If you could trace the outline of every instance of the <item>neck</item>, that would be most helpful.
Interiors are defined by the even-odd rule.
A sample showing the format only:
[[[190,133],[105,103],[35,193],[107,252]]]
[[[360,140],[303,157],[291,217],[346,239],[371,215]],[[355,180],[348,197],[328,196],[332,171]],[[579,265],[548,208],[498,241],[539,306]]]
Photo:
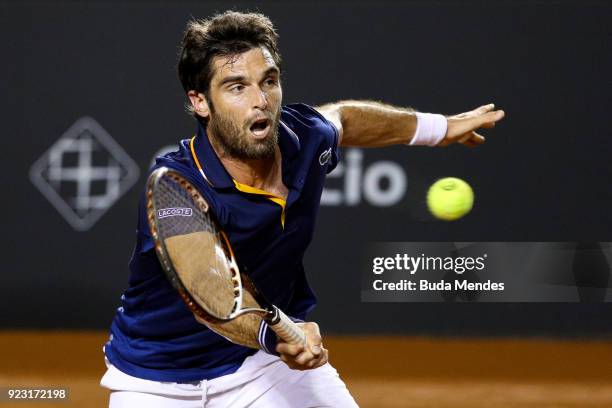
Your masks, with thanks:
[[[232,178],[239,183],[267,191],[276,189],[274,187],[281,176],[281,159],[279,146],[275,146],[274,156],[263,159],[244,159],[233,157],[226,152],[218,142],[215,136],[209,134],[209,140],[215,152],[223,165]]]

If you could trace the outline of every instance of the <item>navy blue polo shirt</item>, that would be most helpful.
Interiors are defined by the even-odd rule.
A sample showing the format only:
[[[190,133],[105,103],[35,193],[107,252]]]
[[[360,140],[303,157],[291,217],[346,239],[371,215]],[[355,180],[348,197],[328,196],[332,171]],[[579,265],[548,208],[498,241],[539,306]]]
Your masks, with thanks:
[[[315,306],[316,298],[308,284],[302,262],[303,256],[312,238],[325,177],[336,165],[338,160],[338,130],[314,109],[304,104],[283,106],[279,131],[279,146],[282,158],[282,179],[289,191],[286,200],[266,192],[236,182],[227,172],[212,148],[203,126],[199,126],[196,137],[180,141],[179,150],[157,158],[153,169],[165,166],[179,171],[195,185],[208,201],[229,238],[237,258],[263,294],[292,318],[302,320]],[[105,353],[109,361],[120,370],[132,376],[158,381],[188,382],[214,378],[235,372],[246,358],[257,351],[233,343],[198,323],[166,278],[156,255],[147,221],[143,194],[139,207],[136,244],[130,263],[129,284],[112,323],[110,340],[105,344]],[[276,337],[263,323],[259,332],[260,344],[265,351],[274,353]]]

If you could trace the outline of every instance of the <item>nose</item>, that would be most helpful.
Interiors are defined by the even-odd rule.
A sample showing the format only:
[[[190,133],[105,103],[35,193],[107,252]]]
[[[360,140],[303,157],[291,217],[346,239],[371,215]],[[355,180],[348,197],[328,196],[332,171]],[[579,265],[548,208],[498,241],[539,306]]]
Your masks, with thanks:
[[[257,87],[254,88],[253,97],[253,107],[261,110],[265,110],[267,107],[268,102],[267,99],[267,95],[261,88]]]

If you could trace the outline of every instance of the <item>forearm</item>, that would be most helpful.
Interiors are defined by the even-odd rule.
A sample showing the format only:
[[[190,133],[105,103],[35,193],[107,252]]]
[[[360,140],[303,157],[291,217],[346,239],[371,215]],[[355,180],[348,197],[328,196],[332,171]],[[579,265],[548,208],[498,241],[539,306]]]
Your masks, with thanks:
[[[204,324],[212,330],[231,341],[237,344],[256,349],[260,349],[261,347],[258,341],[258,334],[262,318],[252,314],[248,314],[238,317],[231,321],[223,323],[214,323],[199,321]]]
[[[342,129],[342,146],[376,147],[409,143],[417,128],[417,118],[413,109],[393,106],[373,101],[360,101],[348,100],[322,106],[321,110],[335,113],[341,123]]]
[[[446,146],[453,143],[459,143],[471,147],[482,145],[486,139],[475,131],[480,128],[491,128],[506,115],[503,110],[495,110],[495,105],[491,103],[463,113],[447,117],[442,115],[416,112],[410,108],[403,108],[372,101],[361,101],[347,100],[321,106],[317,109],[324,117],[335,125],[339,132],[339,142],[340,146],[375,147],[402,144],[434,146]]]
[[[231,341],[238,344],[252,348],[258,349],[262,348],[258,341],[258,337],[261,324],[262,318],[254,314],[246,314],[224,323],[212,323],[196,318],[200,323],[204,324],[212,330]],[[243,307],[260,307],[249,292],[245,291],[243,295]]]

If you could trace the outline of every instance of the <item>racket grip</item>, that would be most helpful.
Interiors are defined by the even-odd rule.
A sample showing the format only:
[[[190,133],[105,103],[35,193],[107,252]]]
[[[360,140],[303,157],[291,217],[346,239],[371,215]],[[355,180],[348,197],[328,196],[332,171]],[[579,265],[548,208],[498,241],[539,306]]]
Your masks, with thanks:
[[[276,308],[277,315],[275,319],[276,323],[268,323],[269,327],[283,340],[291,344],[297,344],[306,345],[306,337],[304,331],[298,326],[283,312],[280,309]]]

